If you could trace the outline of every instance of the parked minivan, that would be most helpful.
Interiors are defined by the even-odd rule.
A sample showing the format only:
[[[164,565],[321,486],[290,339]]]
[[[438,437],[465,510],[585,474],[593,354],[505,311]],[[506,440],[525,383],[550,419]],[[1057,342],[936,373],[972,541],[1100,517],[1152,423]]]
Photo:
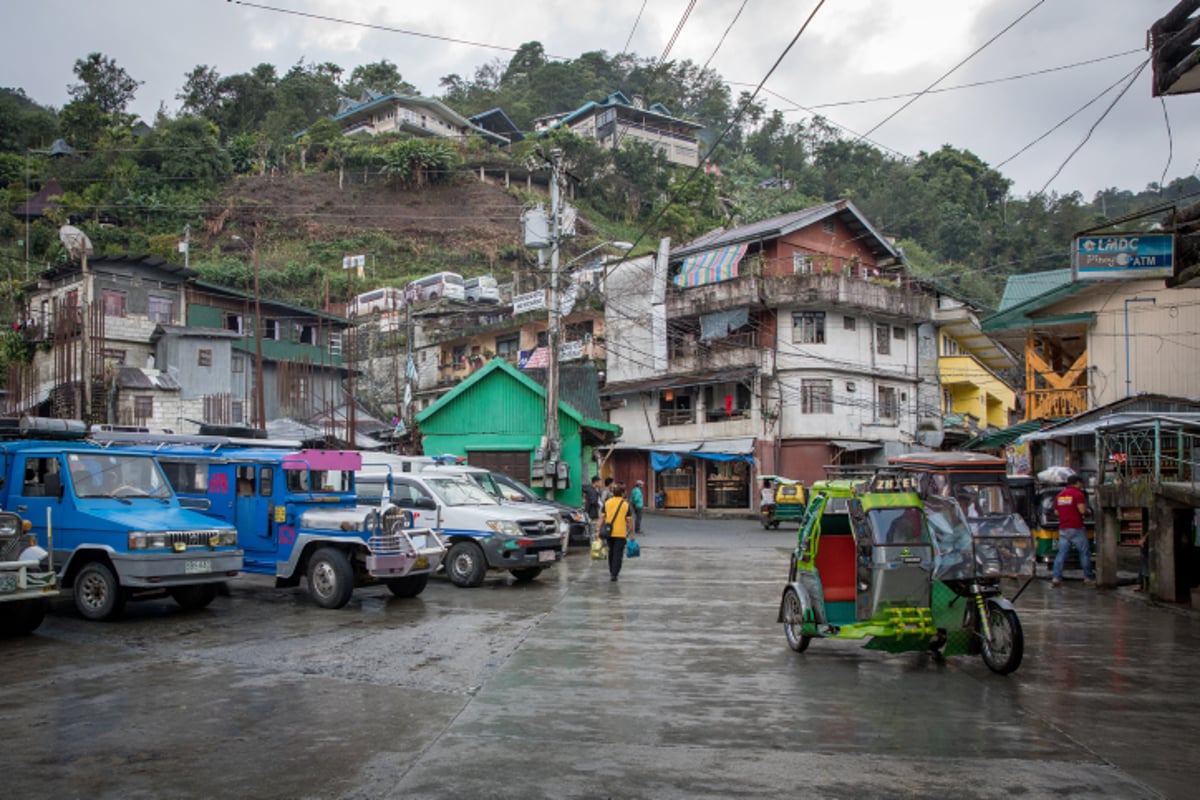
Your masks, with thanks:
[[[441,298],[464,300],[464,281],[461,274],[444,271],[412,281],[407,286],[405,290],[405,296],[408,302],[412,303],[437,300]]]
[[[466,279],[464,283],[464,295],[466,300],[472,302],[499,302],[500,296],[498,283],[492,275],[485,275]]]
[[[373,314],[382,314],[403,309],[405,304],[405,290],[395,287],[383,287],[360,294],[352,300],[347,311],[347,316],[352,319]]]

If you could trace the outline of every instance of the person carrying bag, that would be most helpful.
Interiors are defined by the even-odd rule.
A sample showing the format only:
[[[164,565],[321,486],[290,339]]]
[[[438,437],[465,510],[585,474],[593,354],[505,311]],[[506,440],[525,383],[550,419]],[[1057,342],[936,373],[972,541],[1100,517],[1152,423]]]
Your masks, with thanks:
[[[610,581],[617,582],[626,552],[626,543],[633,540],[631,526],[632,512],[624,496],[625,490],[624,484],[614,484],[613,495],[605,504],[601,527],[601,538],[608,546],[608,561],[610,573]]]

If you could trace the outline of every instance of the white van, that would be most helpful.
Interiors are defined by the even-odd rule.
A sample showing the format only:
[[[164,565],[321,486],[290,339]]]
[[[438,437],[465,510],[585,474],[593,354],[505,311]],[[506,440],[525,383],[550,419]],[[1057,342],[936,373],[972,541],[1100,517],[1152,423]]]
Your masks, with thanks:
[[[405,304],[405,291],[396,287],[383,287],[360,294],[350,302],[347,312],[348,318],[352,319],[373,314],[379,315],[403,309]]]
[[[408,302],[413,303],[437,300],[443,298],[458,300],[464,300],[464,280],[460,274],[446,271],[421,278],[410,282],[405,289],[405,296]]]
[[[557,518],[541,510],[503,505],[460,470],[453,468],[439,469],[434,458],[426,457],[372,454],[364,456],[362,469],[356,475],[356,490],[359,498],[369,504],[373,498],[382,498],[386,488],[390,503],[412,512],[415,525],[434,528],[449,549],[443,563],[446,574],[455,586],[476,587],[481,585],[488,570],[508,570],[518,582],[529,581],[563,558],[567,535]]]
[[[492,275],[485,275],[466,279],[464,283],[464,295],[466,300],[472,302],[499,302],[500,296],[498,283]]]

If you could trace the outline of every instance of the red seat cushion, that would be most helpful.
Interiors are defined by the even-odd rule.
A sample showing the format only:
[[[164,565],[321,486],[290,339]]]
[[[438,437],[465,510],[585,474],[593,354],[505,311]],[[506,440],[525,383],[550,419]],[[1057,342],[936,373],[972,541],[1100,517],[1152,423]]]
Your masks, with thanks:
[[[821,580],[825,602],[853,601],[856,599],[855,585],[856,575],[855,555],[856,551],[855,538],[851,535],[822,535],[819,541],[819,547],[815,565]]]

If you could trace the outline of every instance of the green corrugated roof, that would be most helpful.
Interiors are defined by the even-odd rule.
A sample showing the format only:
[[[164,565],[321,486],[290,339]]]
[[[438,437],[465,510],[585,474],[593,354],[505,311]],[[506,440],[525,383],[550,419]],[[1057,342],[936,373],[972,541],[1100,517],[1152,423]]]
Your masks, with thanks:
[[[1040,429],[1043,424],[1043,420],[1029,420],[1008,427],[1004,429],[979,434],[961,445],[960,450],[983,450],[1003,448],[1014,441],[1020,436]]]
[[[1037,273],[1031,273],[1009,276],[997,312],[1003,312],[1072,282],[1072,270],[1068,268]]]

